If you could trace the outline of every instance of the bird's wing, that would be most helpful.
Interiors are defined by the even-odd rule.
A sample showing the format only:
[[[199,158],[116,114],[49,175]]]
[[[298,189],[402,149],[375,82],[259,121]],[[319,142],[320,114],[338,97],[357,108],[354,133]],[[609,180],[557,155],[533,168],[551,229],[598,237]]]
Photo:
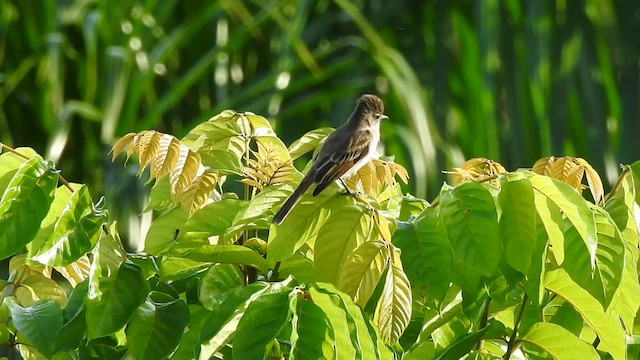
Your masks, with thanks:
[[[315,179],[318,184],[313,193],[314,196],[318,194],[333,182],[337,180],[356,164],[358,161],[367,155],[371,141],[370,133],[367,131],[358,131],[353,136],[345,139],[336,139],[335,144],[324,144],[326,149],[328,145],[336,151],[330,153],[325,152],[324,156],[317,159],[317,164],[314,164],[317,170]]]

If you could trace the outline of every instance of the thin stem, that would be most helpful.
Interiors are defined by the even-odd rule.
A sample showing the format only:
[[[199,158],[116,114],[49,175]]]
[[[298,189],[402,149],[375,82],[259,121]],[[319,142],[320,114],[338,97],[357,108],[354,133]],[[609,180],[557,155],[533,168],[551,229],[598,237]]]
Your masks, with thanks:
[[[14,154],[24,159],[28,160],[30,159],[29,157],[25,155],[6,145],[2,144],[2,152],[9,152]],[[58,175],[58,178],[60,182],[72,192],[74,191],[69,182],[60,175]]]
[[[520,311],[514,324],[514,328],[511,336],[508,341],[506,353],[502,358],[506,360],[510,359],[511,354],[516,350],[516,344],[517,334],[524,312],[525,307],[528,300],[526,292],[523,297],[521,310]]]
[[[489,313],[489,309],[491,300],[491,297],[488,297],[483,310],[482,316],[480,319],[478,329],[482,329],[487,326]],[[480,339],[477,344],[476,347],[477,350],[481,349],[483,345],[484,339]]]

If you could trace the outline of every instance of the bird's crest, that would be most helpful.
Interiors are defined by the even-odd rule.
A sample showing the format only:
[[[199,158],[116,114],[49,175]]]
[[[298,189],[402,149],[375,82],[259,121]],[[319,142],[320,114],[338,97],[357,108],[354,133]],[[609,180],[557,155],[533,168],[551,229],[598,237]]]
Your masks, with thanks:
[[[366,94],[359,98],[358,102],[358,106],[357,106],[359,110],[374,113],[380,114],[384,113],[384,105],[381,99],[374,95]]]

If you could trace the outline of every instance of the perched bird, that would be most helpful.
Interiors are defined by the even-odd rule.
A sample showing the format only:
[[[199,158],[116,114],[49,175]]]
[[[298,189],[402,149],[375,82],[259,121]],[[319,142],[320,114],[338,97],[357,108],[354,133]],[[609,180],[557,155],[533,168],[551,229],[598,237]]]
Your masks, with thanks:
[[[345,123],[326,138],[324,145],[317,156],[310,170],[300,183],[297,188],[287,200],[272,220],[274,224],[280,224],[304,194],[313,184],[317,184],[313,192],[314,197],[335,181],[339,180],[348,192],[349,190],[343,180],[353,175],[374,156],[377,146],[380,140],[380,121],[388,118],[384,113],[384,105],[381,99],[374,95],[366,94],[358,99],[356,107]]]

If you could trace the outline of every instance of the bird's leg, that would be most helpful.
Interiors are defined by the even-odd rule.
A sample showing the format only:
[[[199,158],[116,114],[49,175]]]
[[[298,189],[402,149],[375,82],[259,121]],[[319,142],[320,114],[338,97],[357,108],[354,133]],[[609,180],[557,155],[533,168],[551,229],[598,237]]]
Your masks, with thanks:
[[[358,196],[360,195],[359,192],[356,191],[356,192],[351,191],[350,189],[342,178],[339,178],[339,180],[341,184],[344,188],[346,192],[344,193],[341,194],[343,195]]]

